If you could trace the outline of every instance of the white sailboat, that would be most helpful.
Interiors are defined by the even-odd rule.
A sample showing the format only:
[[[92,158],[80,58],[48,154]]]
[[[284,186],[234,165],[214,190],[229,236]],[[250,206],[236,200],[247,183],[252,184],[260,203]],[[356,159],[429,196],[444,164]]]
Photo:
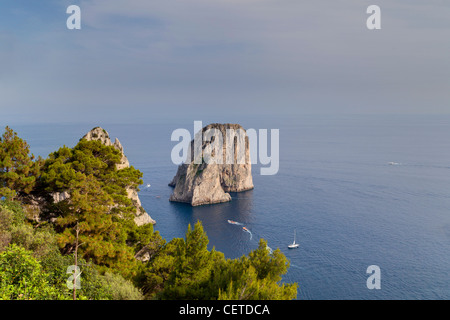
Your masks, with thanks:
[[[299,247],[299,245],[300,244],[296,243],[296,230],[294,230],[294,240],[292,244],[288,245],[289,250],[290,249],[294,249]]]

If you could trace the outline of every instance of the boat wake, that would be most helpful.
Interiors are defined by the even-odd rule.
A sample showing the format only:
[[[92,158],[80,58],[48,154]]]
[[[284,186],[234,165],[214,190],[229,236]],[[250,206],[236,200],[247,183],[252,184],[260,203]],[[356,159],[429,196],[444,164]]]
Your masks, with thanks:
[[[238,225],[242,225],[244,224],[236,221],[231,220],[227,220],[227,221],[229,224]],[[250,240],[252,240],[252,234],[250,230],[249,230],[245,227],[243,227],[242,230],[250,234]]]
[[[230,224],[237,225],[244,225],[242,223],[231,220],[228,220],[229,225]]]
[[[243,227],[243,231],[248,232],[250,235],[250,240],[252,240],[252,234],[250,230],[249,230],[245,227]]]

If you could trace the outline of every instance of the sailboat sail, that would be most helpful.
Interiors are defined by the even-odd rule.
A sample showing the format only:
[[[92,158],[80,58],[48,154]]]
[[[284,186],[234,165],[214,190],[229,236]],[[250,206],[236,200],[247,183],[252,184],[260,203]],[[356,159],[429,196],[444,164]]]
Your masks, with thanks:
[[[288,248],[292,249],[295,248],[296,248],[300,245],[296,243],[296,230],[294,230],[294,240],[292,244],[288,245]]]

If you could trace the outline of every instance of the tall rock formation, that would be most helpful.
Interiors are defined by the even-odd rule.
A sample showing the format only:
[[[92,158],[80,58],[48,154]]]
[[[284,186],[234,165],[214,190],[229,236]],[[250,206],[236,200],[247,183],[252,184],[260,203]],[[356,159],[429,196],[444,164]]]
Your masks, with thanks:
[[[249,141],[244,129],[239,124],[219,124],[215,123],[204,127],[201,131],[196,134],[195,138],[191,141],[188,153],[190,156],[186,161],[178,167],[178,171],[173,179],[168,185],[175,188],[169,200],[171,201],[188,203],[194,206],[232,201],[229,192],[239,192],[249,190],[254,188],[251,172],[251,163],[249,147]],[[212,157],[221,160],[220,163],[213,163],[208,160]],[[235,135],[235,133],[241,133],[241,135]],[[222,138],[218,140],[218,134]],[[196,145],[195,140],[200,141]],[[222,145],[221,150],[217,149]],[[197,153],[194,151],[197,147]],[[223,140],[219,144],[219,140]]]
[[[114,143],[111,142],[109,135],[107,131],[100,127],[96,127],[87,133],[82,139],[85,139],[89,141],[98,140],[106,146],[112,146],[121,152],[122,157],[120,163],[116,165],[117,169],[119,170],[130,167],[129,161],[125,155],[123,147],[118,139],[116,138]],[[136,216],[134,220],[137,225],[141,225],[149,223],[155,224],[157,222],[152,219],[148,213],[142,208],[141,202],[139,198],[137,190],[135,188],[127,187],[126,189],[128,196],[136,208]]]

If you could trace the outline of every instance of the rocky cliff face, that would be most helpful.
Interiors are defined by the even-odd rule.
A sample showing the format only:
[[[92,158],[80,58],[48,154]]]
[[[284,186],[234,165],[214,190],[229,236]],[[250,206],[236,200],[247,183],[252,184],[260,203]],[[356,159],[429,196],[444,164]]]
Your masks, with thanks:
[[[129,167],[130,165],[128,160],[124,153],[124,150],[119,140],[116,138],[114,143],[111,142],[108,132],[102,128],[96,127],[87,133],[82,139],[85,139],[89,141],[96,140],[101,141],[104,145],[108,146],[112,146],[121,152],[122,156],[120,163],[116,165],[117,169],[120,170]],[[157,222],[152,219],[148,213],[142,208],[140,200],[136,189],[132,188],[127,188],[128,196],[136,207],[136,216],[134,220],[137,225],[141,225],[149,223],[155,224]],[[53,195],[54,199],[58,197]]]
[[[169,185],[175,188],[170,198],[170,201],[190,203],[193,206],[231,201],[231,197],[228,192],[238,192],[253,189],[253,182],[251,172],[251,164],[248,138],[245,134],[245,130],[239,124],[216,124],[209,124],[201,130],[191,142],[189,152],[190,156],[185,163],[180,165],[175,176]],[[216,135],[221,135],[222,138],[221,149],[216,148],[218,140]],[[240,132],[244,134],[238,137],[230,135],[230,132]],[[222,163],[213,163],[207,160],[213,157]],[[197,144],[197,155],[195,151],[196,146],[194,141],[198,138],[201,143]],[[205,139],[201,139],[202,135]]]
[[[107,131],[100,127],[96,127],[88,132],[82,139],[85,139],[89,141],[96,140],[100,141],[103,145],[108,146],[112,146],[121,152],[122,156],[121,161],[121,163],[116,165],[116,166],[118,170],[129,167],[130,165],[128,160],[124,153],[124,151],[123,147],[118,139],[116,138],[114,143],[112,143],[108,133]]]

